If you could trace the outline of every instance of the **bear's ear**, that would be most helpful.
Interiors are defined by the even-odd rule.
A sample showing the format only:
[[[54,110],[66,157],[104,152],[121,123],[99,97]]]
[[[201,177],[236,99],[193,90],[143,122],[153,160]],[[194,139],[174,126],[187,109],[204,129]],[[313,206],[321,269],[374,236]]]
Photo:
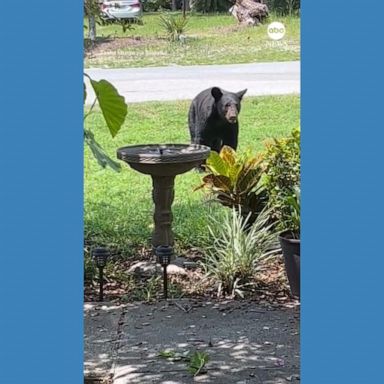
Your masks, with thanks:
[[[242,99],[244,95],[247,91],[247,89],[244,89],[244,90],[237,92],[237,96],[238,96],[240,100]]]
[[[220,98],[221,98],[223,94],[221,90],[217,87],[213,87],[211,91],[211,93],[215,100],[216,101],[220,100]]]

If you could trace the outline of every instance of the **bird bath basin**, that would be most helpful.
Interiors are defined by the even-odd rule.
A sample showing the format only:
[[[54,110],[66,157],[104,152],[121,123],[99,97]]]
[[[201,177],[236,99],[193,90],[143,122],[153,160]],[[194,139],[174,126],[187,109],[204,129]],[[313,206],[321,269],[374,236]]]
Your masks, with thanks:
[[[176,175],[184,173],[200,165],[208,156],[210,152],[210,148],[205,146],[192,144],[163,144],[159,145],[137,145],[124,147],[117,150],[117,157],[128,164],[135,170],[141,173],[150,175],[152,179],[153,190],[152,195],[155,207],[154,216],[154,223],[155,227],[152,236],[152,246],[155,248],[161,245],[168,245],[173,246],[174,238],[172,231],[172,212],[171,208],[174,197],[174,183]]]

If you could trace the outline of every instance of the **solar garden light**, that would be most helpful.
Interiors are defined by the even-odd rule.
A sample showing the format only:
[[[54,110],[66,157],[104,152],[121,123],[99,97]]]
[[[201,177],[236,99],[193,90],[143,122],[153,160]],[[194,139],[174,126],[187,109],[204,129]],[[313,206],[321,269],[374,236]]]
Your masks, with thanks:
[[[106,265],[108,257],[110,256],[110,254],[107,248],[103,247],[98,247],[93,249],[92,253],[92,257],[94,260],[98,269],[99,269],[99,301],[103,302],[103,270]]]
[[[168,292],[168,287],[167,266],[170,264],[172,255],[173,255],[173,250],[172,246],[163,246],[161,245],[156,248],[156,254],[158,261],[163,268],[163,283],[164,299],[167,300]]]

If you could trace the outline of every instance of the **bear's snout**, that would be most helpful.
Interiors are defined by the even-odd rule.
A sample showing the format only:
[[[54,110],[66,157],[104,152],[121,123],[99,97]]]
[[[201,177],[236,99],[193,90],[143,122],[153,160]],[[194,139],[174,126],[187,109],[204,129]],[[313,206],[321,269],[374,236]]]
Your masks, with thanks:
[[[232,106],[228,108],[226,112],[226,118],[229,123],[233,124],[237,122],[237,118],[238,114],[237,108],[234,106]]]

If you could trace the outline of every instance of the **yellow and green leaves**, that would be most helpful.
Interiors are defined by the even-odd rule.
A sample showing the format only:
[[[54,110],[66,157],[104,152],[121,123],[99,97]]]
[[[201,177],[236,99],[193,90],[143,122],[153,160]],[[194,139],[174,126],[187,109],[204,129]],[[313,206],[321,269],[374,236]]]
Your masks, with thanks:
[[[244,154],[242,155],[237,154],[230,146],[224,146],[220,153],[212,151],[206,163],[206,168],[210,173],[203,178],[203,184],[196,189],[204,188],[219,201],[222,205],[233,207],[241,206],[245,212],[253,211],[256,215],[262,206],[256,197],[260,192],[260,181],[264,171],[261,157]]]

